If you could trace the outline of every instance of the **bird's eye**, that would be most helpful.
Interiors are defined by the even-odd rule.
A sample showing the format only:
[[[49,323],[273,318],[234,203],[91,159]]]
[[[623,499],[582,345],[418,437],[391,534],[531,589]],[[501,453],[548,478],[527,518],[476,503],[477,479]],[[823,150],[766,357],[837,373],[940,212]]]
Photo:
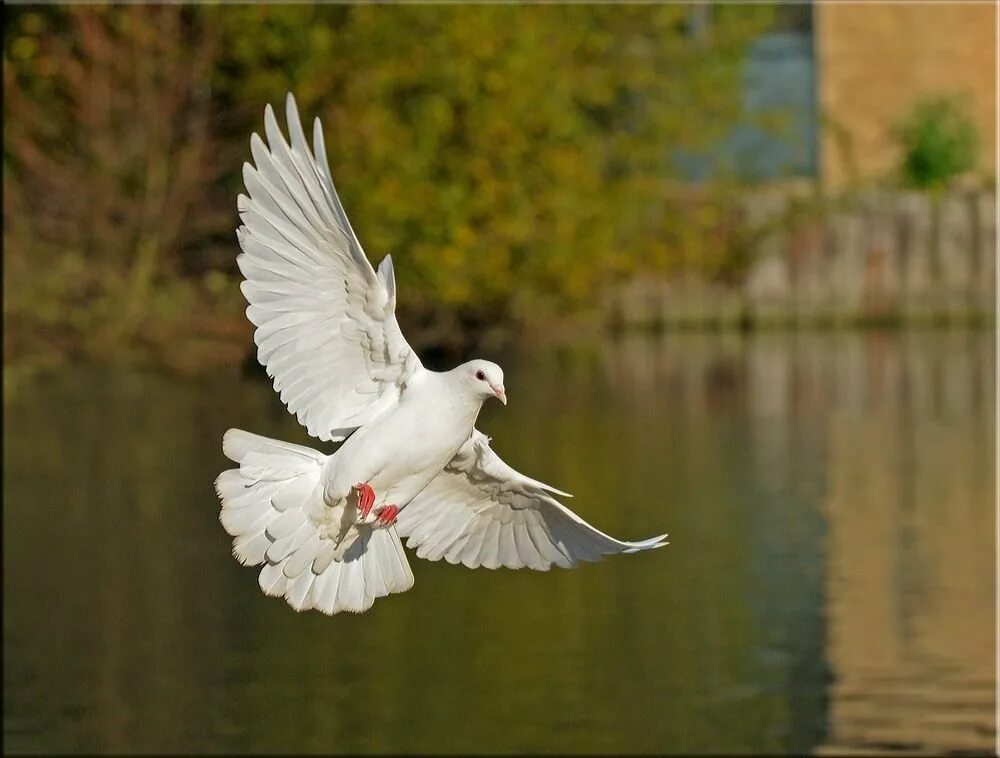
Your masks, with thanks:
[[[475,374],[475,377],[479,380],[485,380],[485,375],[483,371],[481,370],[477,370]]]

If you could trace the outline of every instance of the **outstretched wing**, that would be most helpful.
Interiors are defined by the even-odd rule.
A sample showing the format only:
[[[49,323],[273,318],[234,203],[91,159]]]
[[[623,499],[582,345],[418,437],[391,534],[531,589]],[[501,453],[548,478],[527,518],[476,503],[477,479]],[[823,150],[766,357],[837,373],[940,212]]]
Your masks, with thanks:
[[[392,262],[387,254],[375,273],[348,220],[332,182],[319,119],[314,121],[313,152],[307,145],[293,96],[288,94],[285,108],[292,145],[288,145],[268,104],[264,120],[267,144],[255,133],[249,142],[255,166],[244,164],[243,177],[248,195],[239,195],[238,208],[242,224],[236,233],[243,252],[236,260],[246,280],[240,286],[248,302],[247,315],[256,328],[254,335],[260,363],[266,367],[283,402],[312,435],[322,440],[339,441],[395,404],[408,380],[423,366],[404,338],[395,317],[395,286]]]
[[[552,494],[569,495],[519,473],[503,462],[489,447],[489,439],[475,429],[471,436],[448,465],[400,512],[396,527],[408,547],[417,548],[417,556],[430,560],[444,559],[453,564],[461,563],[470,568],[482,566],[493,569],[500,566],[546,570],[553,564],[563,567],[573,567],[580,561],[597,561],[604,555],[635,552],[665,546],[665,535],[638,542],[625,542],[613,538],[596,529],[553,498]]]

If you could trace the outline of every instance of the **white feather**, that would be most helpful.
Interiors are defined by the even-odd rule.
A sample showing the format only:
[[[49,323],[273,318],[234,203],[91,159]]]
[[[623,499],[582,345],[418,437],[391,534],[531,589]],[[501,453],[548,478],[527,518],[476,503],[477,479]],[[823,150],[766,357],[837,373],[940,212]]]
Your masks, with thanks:
[[[337,559],[337,546],[316,517],[330,515],[317,487],[329,457],[311,449],[233,429],[224,435],[224,452],[241,466],[221,473],[215,483],[222,502],[220,521],[234,537],[233,553],[244,565],[264,564],[259,575],[259,585],[266,595],[283,596],[296,611],[316,608],[330,614],[343,610],[358,612],[369,609],[376,598],[411,588],[414,580],[395,529],[369,531],[346,550],[351,560]]]
[[[434,560],[442,558],[469,566],[547,569],[553,565],[569,567],[580,561],[596,561],[605,555],[653,549],[667,544],[664,535],[638,542],[620,541],[601,532],[547,494],[558,490],[521,474],[508,466],[490,449],[488,437],[475,430],[455,457],[400,513],[398,528],[410,548],[417,548],[418,557]]]
[[[247,314],[254,326],[259,359],[269,372],[284,402],[314,437],[332,441],[389,409],[399,396],[399,390],[423,367],[403,338],[394,316],[395,284],[390,260],[384,259],[377,276],[351,228],[331,180],[320,129],[314,135],[315,156],[309,152],[293,97],[288,96],[285,107],[292,145],[284,139],[271,106],[265,109],[266,144],[255,134],[251,139],[251,150],[256,167],[246,164],[243,173],[247,194],[237,202],[243,223],[237,237],[247,259],[240,267],[248,285],[241,288],[249,304]],[[324,366],[331,363],[340,365],[337,382]]]

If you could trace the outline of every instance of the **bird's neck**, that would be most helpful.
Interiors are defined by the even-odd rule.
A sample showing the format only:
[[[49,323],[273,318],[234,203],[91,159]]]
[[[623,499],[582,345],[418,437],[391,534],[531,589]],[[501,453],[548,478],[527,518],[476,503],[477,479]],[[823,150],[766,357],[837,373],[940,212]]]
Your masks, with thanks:
[[[456,423],[467,422],[471,428],[475,423],[483,404],[487,398],[480,394],[469,392],[467,384],[456,368],[454,370],[446,372],[428,372],[427,382],[428,388],[440,403],[442,412],[454,419]]]

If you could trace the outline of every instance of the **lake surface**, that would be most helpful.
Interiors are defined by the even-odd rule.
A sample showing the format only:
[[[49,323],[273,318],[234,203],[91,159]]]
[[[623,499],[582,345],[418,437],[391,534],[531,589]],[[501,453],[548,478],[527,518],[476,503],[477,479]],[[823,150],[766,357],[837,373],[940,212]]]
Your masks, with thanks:
[[[509,464],[577,495],[570,505],[599,528],[626,539],[670,531],[670,547],[550,573],[475,570],[411,558],[417,585],[407,593],[378,600],[364,616],[296,614],[282,601],[261,595],[254,570],[237,565],[220,524],[212,480],[229,465],[220,452],[220,436],[230,425],[308,445],[308,439],[263,382],[225,374],[193,381],[141,373],[74,369],[21,392],[4,409],[4,734],[6,751],[491,752],[993,752],[995,736],[995,337],[991,331],[636,336],[592,346],[502,357],[510,405],[488,404],[478,423]]]

